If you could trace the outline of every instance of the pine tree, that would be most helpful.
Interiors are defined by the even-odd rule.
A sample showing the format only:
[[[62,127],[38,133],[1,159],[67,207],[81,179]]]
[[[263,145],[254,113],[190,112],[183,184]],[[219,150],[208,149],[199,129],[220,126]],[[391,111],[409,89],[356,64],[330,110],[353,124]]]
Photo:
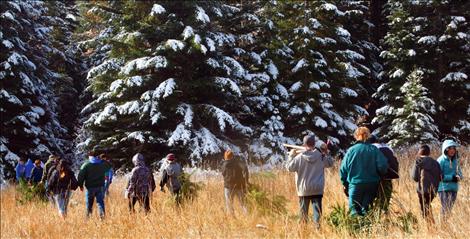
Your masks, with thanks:
[[[391,0],[386,4],[390,13],[387,17],[389,30],[383,41],[382,47],[384,50],[379,54],[384,60],[384,69],[379,76],[382,82],[374,96],[384,105],[376,111],[376,116],[372,122],[377,128],[376,133],[383,137],[390,139],[393,138],[390,128],[395,115],[398,108],[404,105],[403,98],[397,98],[401,93],[400,89],[406,81],[406,79],[412,72],[417,61],[415,48],[416,36],[412,31],[414,20],[409,11],[410,5],[406,2],[395,0]]]
[[[1,117],[0,125],[2,132],[0,140],[0,149],[1,159],[0,174],[6,178],[13,177],[13,168],[19,156],[33,155],[37,157],[43,157],[52,152],[62,154],[69,143],[65,138],[67,131],[62,125],[57,114],[57,101],[51,87],[57,82],[58,74],[50,65],[49,57],[60,51],[54,47],[50,34],[54,30],[50,25],[48,10],[43,1],[1,1],[0,6],[0,58],[0,97],[2,103],[0,107]]]
[[[355,120],[358,115],[366,113],[364,108],[356,104],[343,104],[356,100],[361,87],[358,79],[364,75],[358,68],[354,61],[360,54],[352,50],[351,34],[344,28],[339,19],[344,17],[345,13],[339,10],[337,6],[327,1],[288,1],[279,3],[277,8],[279,13],[275,21],[280,28],[280,41],[276,65],[283,65],[287,67],[280,69],[280,82],[288,91],[290,104],[287,112],[282,113],[286,120],[285,134],[296,139],[299,144],[303,135],[313,133],[320,139],[324,140],[328,137],[336,144],[340,143],[347,145],[349,134],[356,128]]]
[[[428,90],[421,84],[424,72],[419,69],[415,70],[408,76],[407,81],[400,89],[401,95],[397,97],[403,102],[403,106],[396,109],[393,116],[393,120],[390,127],[391,130],[389,134],[393,139],[389,142],[393,146],[408,146],[415,143],[433,143],[437,141],[438,130],[434,123],[432,115],[436,113],[433,100],[428,97]]]
[[[113,158],[120,160],[128,159],[137,151],[141,151],[152,159],[157,159],[173,149],[181,158],[196,162],[203,158],[218,156],[225,149],[230,147],[236,152],[241,152],[246,140],[252,133],[252,129],[240,123],[236,115],[243,110],[244,103],[240,87],[242,81],[265,77],[263,74],[251,74],[238,61],[238,56],[231,50],[239,39],[223,25],[227,18],[235,17],[240,9],[216,1],[198,2],[168,2],[164,1],[155,4],[147,2],[125,2],[120,11],[120,22],[114,27],[117,32],[109,41],[112,48],[109,59],[89,71],[88,78],[95,99],[83,110],[93,112],[85,123],[85,128],[91,137],[81,144],[86,149],[106,150]]]

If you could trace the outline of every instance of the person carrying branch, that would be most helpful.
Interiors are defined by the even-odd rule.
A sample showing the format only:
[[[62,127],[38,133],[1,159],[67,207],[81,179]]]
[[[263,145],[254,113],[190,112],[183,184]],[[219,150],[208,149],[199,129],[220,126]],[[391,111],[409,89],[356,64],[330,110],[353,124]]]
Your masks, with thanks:
[[[320,219],[322,212],[322,199],[324,191],[325,179],[324,169],[333,166],[333,161],[326,144],[322,145],[320,150],[315,148],[315,137],[312,135],[306,135],[303,139],[304,150],[292,149],[289,153],[286,165],[287,170],[291,172],[295,172],[295,178],[297,193],[299,197],[301,221],[305,223],[308,219],[309,204],[311,203],[313,207],[313,218],[317,228],[320,226]]]

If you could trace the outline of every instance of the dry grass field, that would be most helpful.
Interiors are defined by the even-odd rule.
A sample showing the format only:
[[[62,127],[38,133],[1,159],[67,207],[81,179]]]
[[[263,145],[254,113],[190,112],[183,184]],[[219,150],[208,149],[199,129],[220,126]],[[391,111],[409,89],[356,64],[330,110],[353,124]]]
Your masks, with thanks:
[[[1,192],[1,238],[347,238],[353,236],[346,231],[338,230],[328,224],[325,218],[331,211],[333,205],[339,204],[346,205],[347,200],[343,193],[338,174],[338,164],[333,169],[327,170],[326,189],[323,200],[323,220],[321,230],[316,230],[311,223],[305,226],[298,223],[298,200],[295,189],[293,174],[280,170],[273,171],[275,177],[253,176],[252,181],[260,185],[268,192],[285,196],[288,201],[286,205],[288,212],[284,215],[260,215],[256,210],[252,210],[249,215],[243,215],[240,209],[234,217],[227,215],[224,211],[223,182],[219,177],[206,178],[203,182],[203,187],[198,197],[194,202],[185,205],[177,211],[169,199],[168,193],[154,192],[151,204],[151,213],[147,215],[141,213],[129,214],[126,200],[123,195],[124,180],[117,179],[111,187],[111,193],[106,202],[107,217],[104,221],[99,220],[95,209],[93,217],[87,220],[85,216],[84,193],[78,190],[74,192],[69,207],[69,216],[64,220],[59,217],[56,208],[46,203],[34,202],[22,205],[15,201],[16,193],[14,188],[10,187]],[[409,178],[409,168],[415,157],[415,150],[397,152],[401,165],[401,178],[395,181],[391,212],[363,233],[356,235],[360,237],[389,238],[462,238],[470,236],[470,182],[467,178],[462,182],[452,217],[444,224],[440,217],[440,202],[438,197],[432,203],[436,225],[429,227],[420,216],[419,205],[415,191],[415,183]],[[405,232],[395,223],[399,216],[410,211],[419,218],[410,232]],[[470,171],[469,160],[470,151],[467,147],[460,150],[464,175],[468,177]],[[435,149],[432,156],[437,157],[439,152]],[[259,223],[266,227],[256,227]]]

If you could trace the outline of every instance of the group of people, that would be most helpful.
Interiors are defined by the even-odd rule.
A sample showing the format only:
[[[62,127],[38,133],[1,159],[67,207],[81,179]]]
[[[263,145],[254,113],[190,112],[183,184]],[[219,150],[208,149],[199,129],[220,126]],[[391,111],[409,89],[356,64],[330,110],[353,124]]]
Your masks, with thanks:
[[[382,140],[371,134],[368,128],[359,126],[354,133],[355,143],[347,151],[342,160],[339,173],[344,192],[348,198],[350,213],[354,215],[365,215],[375,200],[381,210],[388,211],[393,190],[392,180],[399,178],[399,163],[392,149]],[[72,192],[78,188],[82,191],[86,188],[85,193],[87,216],[91,215],[95,199],[102,219],[105,215],[105,204],[104,199],[112,182],[113,172],[109,158],[104,154],[98,155],[90,151],[88,160],[81,166],[77,178],[67,162],[52,154],[44,166],[39,159],[32,165],[31,159],[26,163],[21,159],[16,169],[18,181],[22,178],[33,184],[43,183],[50,198],[57,206],[61,216],[65,217],[67,213],[67,206]],[[416,160],[411,171],[411,178],[417,182],[417,193],[423,217],[429,222],[434,222],[431,209],[431,202],[438,193],[442,204],[442,214],[445,219],[456,201],[459,181],[463,178],[457,150],[458,143],[453,140],[444,140],[442,147],[442,154],[436,161],[430,157],[430,146],[421,144]],[[303,150],[294,149],[289,152],[285,166],[288,171],[295,172],[295,183],[299,200],[301,221],[308,222],[308,212],[311,203],[313,208],[313,220],[319,228],[322,211],[322,201],[325,185],[325,169],[333,166],[334,162],[330,154],[328,144],[323,144],[317,149],[314,135],[308,135],[303,138]],[[226,211],[233,214],[233,202],[237,197],[245,214],[248,212],[245,199],[249,183],[249,174],[246,162],[235,157],[231,150],[226,150],[220,170],[224,180],[224,191]],[[135,205],[138,201],[145,213],[149,213],[151,194],[157,189],[152,170],[145,165],[144,155],[137,153],[131,158],[134,165],[125,190],[130,212],[135,212]],[[167,154],[161,168],[162,175],[159,185],[162,192],[166,186],[175,199],[176,203],[180,205],[182,184],[179,179],[183,171],[174,154]]]
[[[371,134],[367,127],[360,127],[355,130],[354,137],[356,141],[347,151],[341,162],[340,169],[340,179],[349,203],[350,215],[365,215],[370,209],[371,204],[375,202],[380,209],[387,212],[389,207],[393,191],[392,180],[399,178],[398,168],[399,163],[392,149],[382,140]],[[442,145],[442,154],[436,161],[430,157],[430,147],[426,145],[421,145],[416,159],[411,170],[411,178],[417,182],[417,193],[422,215],[429,223],[434,223],[431,208],[431,202],[438,193],[442,206],[441,215],[446,219],[455,203],[459,186],[459,181],[463,178],[457,150],[458,144],[454,139],[446,139]],[[287,170],[295,173],[295,179],[300,208],[301,221],[308,221],[309,204],[313,205],[313,221],[319,227],[325,183],[324,169],[334,166],[326,144],[322,144],[319,149],[315,147],[315,136],[305,136],[303,142],[305,149],[300,151],[295,149],[290,150],[286,166]]]

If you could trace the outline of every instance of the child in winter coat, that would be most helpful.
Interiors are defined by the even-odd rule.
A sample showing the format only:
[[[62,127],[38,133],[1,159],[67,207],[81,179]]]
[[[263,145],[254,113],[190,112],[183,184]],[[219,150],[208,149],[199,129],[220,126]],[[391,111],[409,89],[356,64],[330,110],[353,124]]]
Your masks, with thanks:
[[[427,145],[421,145],[419,151],[419,156],[412,167],[411,174],[412,179],[417,183],[417,191],[422,215],[428,223],[434,223],[434,221],[431,207],[431,203],[437,193],[438,187],[442,177],[441,170],[439,163],[430,157],[430,147]]]
[[[53,171],[49,179],[48,184],[48,192],[53,194],[53,197],[58,208],[60,216],[63,218],[65,218],[67,214],[67,209],[69,200],[71,195],[71,191],[75,191],[78,187],[78,183],[76,178],[74,174],[69,167],[67,162],[65,160],[61,160],[58,164],[56,170]]]
[[[443,142],[442,149],[442,154],[437,160],[440,166],[443,176],[442,180],[439,185],[438,191],[442,206],[441,213],[445,219],[450,212],[456,200],[457,194],[459,187],[459,183],[463,177],[459,160],[457,149],[460,145],[453,140],[449,139]]]
[[[30,181],[31,184],[38,184],[41,180],[43,173],[43,169],[41,166],[41,161],[39,160],[35,160],[34,166],[31,172],[31,176]]]
[[[181,183],[179,179],[179,178],[183,172],[181,165],[177,162],[176,163],[176,158],[174,154],[171,153],[166,156],[167,163],[162,166],[162,178],[159,185],[160,185],[161,191],[165,192],[164,191],[164,186],[167,185],[167,187],[171,194],[175,197],[177,205],[181,203]]]
[[[129,202],[129,209],[131,212],[135,212],[134,207],[137,201],[144,209],[147,214],[150,210],[150,197],[152,193],[156,187],[153,175],[151,170],[145,165],[144,156],[138,152],[137,154],[133,156],[132,162],[134,163],[135,167],[132,169],[130,178],[127,185],[127,190]]]

